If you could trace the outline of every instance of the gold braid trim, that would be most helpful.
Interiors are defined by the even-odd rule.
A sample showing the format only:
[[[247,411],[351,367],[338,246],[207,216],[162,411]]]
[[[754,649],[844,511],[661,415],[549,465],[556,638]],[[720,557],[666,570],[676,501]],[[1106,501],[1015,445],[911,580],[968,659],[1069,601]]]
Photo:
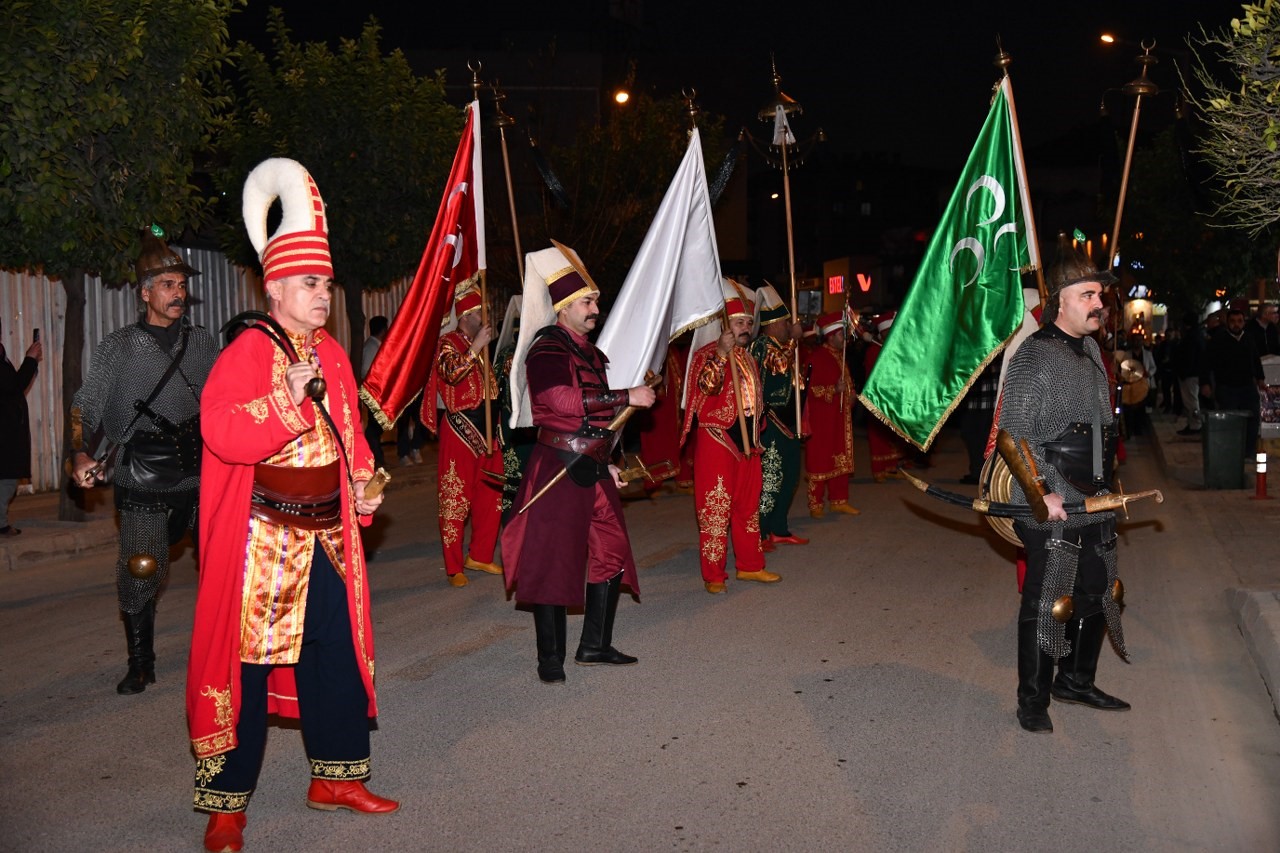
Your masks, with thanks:
[[[221,813],[231,813],[242,812],[246,810],[252,791],[242,792],[224,792],[197,787],[194,792],[193,805],[195,809],[199,811]]]
[[[370,778],[370,759],[366,758],[358,761],[326,761],[311,759],[311,771],[313,779],[340,781],[349,780],[364,780]]]

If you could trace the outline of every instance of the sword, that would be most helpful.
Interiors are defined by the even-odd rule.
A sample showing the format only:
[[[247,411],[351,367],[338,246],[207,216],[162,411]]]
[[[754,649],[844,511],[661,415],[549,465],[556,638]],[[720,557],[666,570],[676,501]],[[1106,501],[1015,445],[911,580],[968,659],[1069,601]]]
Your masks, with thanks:
[[[915,488],[943,502],[968,508],[978,513],[995,517],[1022,519],[1038,518],[1033,506],[993,501],[982,498],[975,498],[942,489],[916,477],[903,469],[902,474]],[[1153,497],[1157,503],[1163,503],[1164,499],[1161,490],[1148,490],[1134,493],[1116,493],[1086,498],[1083,502],[1063,503],[1063,509],[1069,515],[1089,514],[1107,511],[1121,511],[1128,518],[1128,503]]]
[[[652,483],[658,483],[676,476],[678,470],[670,460],[664,460],[652,466],[646,466],[638,454],[630,455],[624,454],[624,462],[630,463],[627,467],[619,471],[618,477],[627,484],[642,479]]]

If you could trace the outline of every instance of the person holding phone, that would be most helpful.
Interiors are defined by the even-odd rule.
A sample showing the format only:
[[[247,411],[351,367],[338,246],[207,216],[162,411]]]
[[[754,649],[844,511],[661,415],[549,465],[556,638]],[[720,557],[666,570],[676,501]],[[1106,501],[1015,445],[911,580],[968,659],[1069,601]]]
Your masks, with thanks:
[[[17,536],[21,531],[9,523],[8,508],[16,492],[19,480],[31,477],[30,428],[25,394],[35,377],[43,352],[38,329],[33,334],[33,341],[20,365],[15,369],[9,360],[4,347],[0,342],[0,537]]]

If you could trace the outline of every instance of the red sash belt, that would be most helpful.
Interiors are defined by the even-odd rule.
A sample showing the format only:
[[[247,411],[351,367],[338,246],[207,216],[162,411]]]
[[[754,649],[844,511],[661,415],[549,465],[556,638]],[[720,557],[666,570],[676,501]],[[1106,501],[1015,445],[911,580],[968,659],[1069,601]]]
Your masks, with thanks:
[[[336,460],[326,465],[317,467],[293,467],[260,463],[255,465],[251,507],[251,516],[270,523],[306,530],[327,530],[340,526],[340,463]]]

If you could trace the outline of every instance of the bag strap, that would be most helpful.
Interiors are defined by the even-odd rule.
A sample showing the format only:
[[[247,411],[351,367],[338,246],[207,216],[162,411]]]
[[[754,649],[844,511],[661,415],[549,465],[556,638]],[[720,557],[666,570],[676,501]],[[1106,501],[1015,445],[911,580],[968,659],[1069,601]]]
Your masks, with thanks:
[[[145,411],[147,411],[177,370],[187,347],[189,335],[189,327],[183,323],[180,335],[179,349],[176,356],[170,356],[170,364],[148,396],[140,405],[135,404],[136,411],[135,415],[122,434],[128,436]]]

